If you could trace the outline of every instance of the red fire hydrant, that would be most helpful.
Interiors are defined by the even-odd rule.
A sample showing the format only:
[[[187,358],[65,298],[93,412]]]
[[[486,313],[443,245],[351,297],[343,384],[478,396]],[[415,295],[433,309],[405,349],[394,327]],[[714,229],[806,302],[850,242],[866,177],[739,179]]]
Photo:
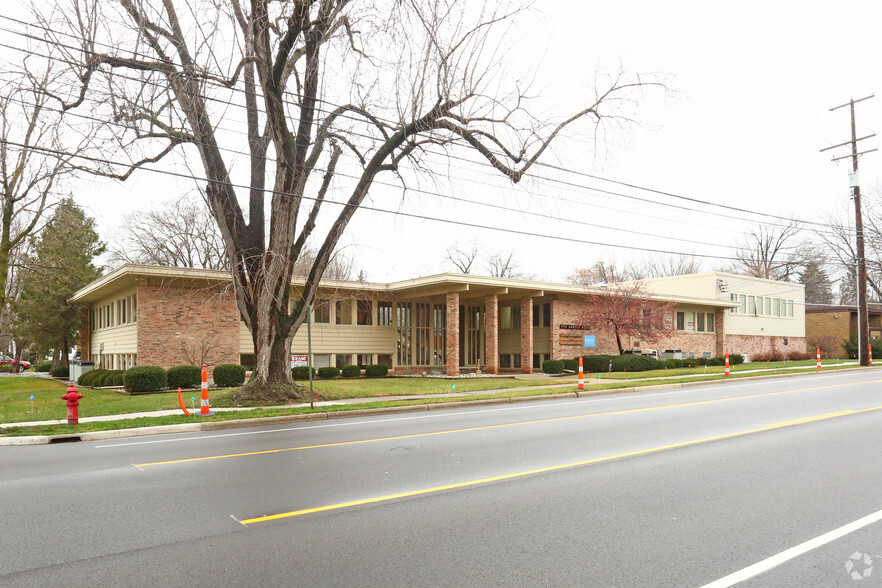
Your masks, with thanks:
[[[70,386],[65,393],[67,394],[60,396],[67,401],[67,418],[69,426],[78,424],[78,411],[79,399],[84,396],[78,392],[72,382]]]

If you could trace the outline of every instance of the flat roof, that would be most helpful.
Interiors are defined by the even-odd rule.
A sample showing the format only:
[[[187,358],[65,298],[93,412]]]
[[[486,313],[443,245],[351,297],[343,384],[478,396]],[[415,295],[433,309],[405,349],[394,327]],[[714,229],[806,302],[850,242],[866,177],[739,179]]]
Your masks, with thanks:
[[[501,300],[544,296],[550,294],[582,295],[587,294],[602,294],[606,287],[543,282],[539,281],[452,273],[441,273],[433,275],[386,283],[323,279],[320,284],[320,290],[337,290],[366,291],[393,294],[399,297],[425,297],[457,292],[468,297],[481,297],[496,294]],[[188,283],[231,283],[231,275],[228,271],[131,264],[123,264],[74,293],[70,298],[70,302],[91,303],[110,296],[117,291],[131,287],[145,279],[156,278],[165,281],[182,281]],[[655,295],[650,293],[649,297],[655,300],[692,304],[722,308],[729,308],[738,305],[728,300],[685,296]],[[294,277],[291,286],[303,285],[306,279]]]

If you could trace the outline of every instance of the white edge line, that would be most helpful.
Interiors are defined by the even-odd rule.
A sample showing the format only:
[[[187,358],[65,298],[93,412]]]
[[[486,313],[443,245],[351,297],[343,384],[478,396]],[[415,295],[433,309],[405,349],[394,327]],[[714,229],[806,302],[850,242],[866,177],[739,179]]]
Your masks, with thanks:
[[[679,389],[635,395],[621,394],[611,394],[600,397],[590,396],[567,402],[563,402],[522,405],[511,407],[465,411],[460,410],[454,413],[437,412],[433,414],[423,415],[414,415],[405,417],[352,421],[337,423],[303,425],[278,429],[220,434],[193,436],[181,438],[126,442],[97,445],[91,446],[97,449],[152,444],[206,440],[229,437],[263,434],[270,434],[312,429],[362,425],[369,424],[433,418],[443,418],[465,414],[469,414],[523,410],[588,402],[595,403],[627,399],[637,399],[680,394],[687,394],[696,391],[695,387],[691,386]],[[737,388],[754,386],[765,382],[740,382],[726,387],[726,391]]]
[[[758,575],[799,556],[876,522],[882,519],[882,510],[869,515],[800,544],[726,576],[703,586],[702,588],[720,588],[729,587]]]
[[[248,526],[243,523],[233,515],[231,513],[230,518],[231,518],[238,523],[244,527],[248,528]]]

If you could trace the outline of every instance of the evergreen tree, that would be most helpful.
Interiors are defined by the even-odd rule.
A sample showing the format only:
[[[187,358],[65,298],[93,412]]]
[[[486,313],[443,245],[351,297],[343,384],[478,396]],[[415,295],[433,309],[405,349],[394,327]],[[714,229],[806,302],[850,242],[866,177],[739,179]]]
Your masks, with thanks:
[[[73,293],[101,275],[101,270],[93,264],[94,257],[104,252],[104,246],[99,240],[94,221],[75,205],[72,198],[66,198],[56,207],[53,215],[39,236],[31,244],[31,254],[25,262],[25,267],[20,277],[20,295],[12,304],[15,317],[13,331],[19,340],[30,342],[38,351],[47,352],[54,349],[56,353],[54,361],[67,366],[67,351],[74,341],[81,317],[81,307],[69,304],[68,300]]]
[[[816,260],[810,260],[805,265],[799,276],[799,283],[805,284],[805,302],[809,304],[833,304],[833,285],[827,273],[823,268],[820,262]]]

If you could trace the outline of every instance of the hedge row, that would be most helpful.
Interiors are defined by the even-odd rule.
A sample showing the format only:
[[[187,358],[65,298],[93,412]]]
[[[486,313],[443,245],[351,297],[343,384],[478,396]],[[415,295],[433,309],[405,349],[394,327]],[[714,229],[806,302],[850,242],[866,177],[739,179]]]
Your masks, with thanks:
[[[201,386],[201,366],[176,366],[167,371],[157,366],[138,366],[125,370],[117,370],[97,369],[86,372],[77,380],[80,385],[93,387],[122,386],[129,393],[159,392],[170,388],[196,388]],[[217,387],[232,387],[241,386],[244,382],[246,372],[244,366],[233,364],[221,364],[214,368],[213,379]],[[68,377],[65,371],[65,375],[55,376],[57,368],[50,373],[55,377]]]
[[[610,371],[619,372],[638,372],[664,368],[671,369],[689,367],[698,367],[707,365],[716,366],[722,366],[725,362],[724,357],[656,360],[653,356],[626,354],[624,355],[583,355],[583,370],[588,373],[606,372]],[[542,363],[542,372],[549,374],[563,374],[565,370],[574,372],[578,370],[578,356],[574,359],[558,360],[548,360]],[[739,354],[729,354],[730,365],[737,365],[744,362],[743,356]]]
[[[310,369],[314,378],[331,379],[341,375],[345,378],[356,378],[361,376],[361,367],[354,365],[348,365],[341,369],[334,367],[322,367],[317,370],[306,366],[300,366],[292,368],[292,378],[295,380],[309,380]],[[365,371],[366,377],[384,377],[388,375],[388,367],[384,365],[375,364],[366,366]]]

